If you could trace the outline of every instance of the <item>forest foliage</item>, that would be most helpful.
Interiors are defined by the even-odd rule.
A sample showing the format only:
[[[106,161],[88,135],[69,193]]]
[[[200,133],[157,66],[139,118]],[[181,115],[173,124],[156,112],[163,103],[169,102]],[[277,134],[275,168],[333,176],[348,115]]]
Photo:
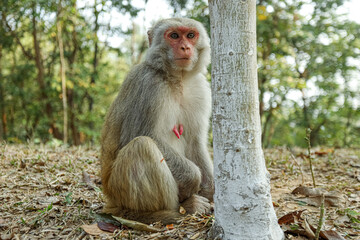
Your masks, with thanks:
[[[104,117],[123,80],[131,66],[140,62],[147,48],[145,29],[141,26],[136,25],[134,19],[143,9],[135,8],[131,1],[101,0],[7,0],[0,2],[0,139],[12,143],[31,141],[37,143],[43,142],[60,143],[65,137],[68,144],[98,143]],[[349,20],[346,15],[340,14],[338,10],[346,0],[289,1],[285,0],[257,0],[257,10],[258,73],[260,112],[262,123],[262,138],[264,147],[284,145],[291,146],[306,146],[305,136],[307,128],[312,128],[311,145],[327,145],[337,147],[360,147],[360,24]],[[207,2],[203,0],[167,0],[174,11],[174,16],[190,17],[200,21],[210,30]],[[111,16],[115,12],[127,16],[129,24],[118,22],[115,26]],[[119,47],[114,47],[111,40],[114,36],[123,38],[123,44]],[[64,119],[64,108],[67,114]]]

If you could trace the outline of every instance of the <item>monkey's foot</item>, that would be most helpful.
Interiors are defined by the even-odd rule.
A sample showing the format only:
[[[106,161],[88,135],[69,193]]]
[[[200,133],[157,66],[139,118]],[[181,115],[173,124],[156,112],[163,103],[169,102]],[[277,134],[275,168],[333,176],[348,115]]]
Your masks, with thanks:
[[[201,214],[210,213],[211,209],[211,205],[208,199],[204,197],[195,194],[193,195],[182,203],[179,205],[183,206],[187,213],[192,214],[193,214],[196,212],[200,213]]]
[[[179,140],[181,135],[182,135],[183,131],[183,125],[181,124],[179,124],[179,131],[177,125],[175,124],[173,128],[173,131],[175,135],[176,135]]]

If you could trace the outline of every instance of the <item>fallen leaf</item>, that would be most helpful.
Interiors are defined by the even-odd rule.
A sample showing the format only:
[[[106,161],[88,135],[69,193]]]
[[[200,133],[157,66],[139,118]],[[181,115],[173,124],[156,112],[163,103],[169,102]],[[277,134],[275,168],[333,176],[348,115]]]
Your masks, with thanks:
[[[345,227],[349,224],[346,224],[351,222],[350,218],[346,215],[342,215],[344,216],[341,216],[335,219],[334,223],[336,226]]]
[[[101,230],[98,226],[97,223],[93,223],[95,224],[87,225],[83,225],[81,226],[85,232],[91,235],[96,236],[100,235],[101,234],[106,234],[106,232]]]
[[[172,224],[168,224],[170,225],[166,225],[166,227],[169,231],[170,230],[174,229],[174,225]]]
[[[101,230],[113,233],[114,232],[119,229],[121,228],[113,224],[105,222],[98,222],[97,225]]]
[[[315,234],[312,230],[311,227],[307,221],[305,217],[303,226],[306,232],[306,236],[310,239],[311,239],[315,238]]]
[[[321,237],[327,240],[345,240],[345,238],[343,238],[340,234],[335,231],[331,230],[327,230],[329,231],[321,231],[320,234]]]
[[[94,189],[94,185],[95,185],[92,179],[91,180],[91,176],[85,171],[83,171],[82,174],[83,178],[83,182],[86,183],[89,189]]]
[[[186,211],[184,207],[180,206],[179,210],[180,214],[184,214],[182,215],[186,214]]]
[[[324,152],[326,151],[320,152],[321,151],[316,151],[315,154],[319,156],[323,156],[329,154],[329,152]]]
[[[112,217],[112,215],[104,213],[96,213],[95,212],[94,217],[97,223],[98,222],[105,222],[110,223],[116,226],[119,226],[120,228],[121,224],[117,220]]]
[[[126,226],[134,229],[135,230],[142,231],[153,232],[157,232],[161,231],[161,230],[145,224],[135,221],[130,220],[115,216],[111,216],[115,219],[122,224]]]
[[[9,240],[13,239],[15,233],[13,231],[12,233],[6,234],[1,234],[0,237],[1,240]]]
[[[350,166],[351,166],[355,168],[360,168],[360,163],[350,162]]]
[[[200,232],[197,233],[190,237],[191,240],[198,239],[199,235],[200,237]]]
[[[20,168],[24,169],[26,167],[26,163],[25,160],[22,159],[20,162]]]
[[[332,206],[336,207],[340,205],[341,201],[341,198],[339,193],[335,191],[329,192],[326,191],[322,189],[316,188],[312,188],[303,186],[299,186],[292,191],[292,194],[300,195],[304,195],[308,198],[302,198],[297,200],[305,202],[307,204],[318,207],[321,205],[321,200],[323,194],[325,197],[325,206],[327,207]]]
[[[286,233],[290,233],[290,234],[306,236],[306,231],[298,225],[294,224],[292,225],[283,225],[281,226],[282,230]]]
[[[296,187],[291,193],[294,194],[298,194],[308,196],[315,196],[322,195],[323,192],[319,189],[318,188],[314,188],[302,186],[300,186]]]
[[[282,225],[285,224],[289,224],[297,222],[299,220],[301,216],[302,212],[306,211],[304,210],[300,210],[302,211],[296,211],[289,213],[282,217],[278,220],[278,224]]]

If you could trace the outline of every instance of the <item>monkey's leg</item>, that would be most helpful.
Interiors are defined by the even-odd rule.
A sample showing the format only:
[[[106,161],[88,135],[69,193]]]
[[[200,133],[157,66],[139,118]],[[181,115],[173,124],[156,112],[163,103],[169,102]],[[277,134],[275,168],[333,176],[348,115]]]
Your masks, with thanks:
[[[115,215],[120,215],[126,218],[145,222],[149,222],[181,217],[178,211],[179,207],[178,194],[178,187],[160,151],[154,141],[148,137],[142,136],[134,139],[119,151],[116,159],[113,164],[108,184],[108,201],[104,211]]]

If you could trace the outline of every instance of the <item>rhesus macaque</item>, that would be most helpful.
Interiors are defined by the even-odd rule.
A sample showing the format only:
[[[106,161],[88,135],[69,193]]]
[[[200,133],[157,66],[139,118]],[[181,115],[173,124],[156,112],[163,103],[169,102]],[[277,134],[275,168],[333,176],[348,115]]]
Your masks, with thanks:
[[[107,202],[104,211],[122,217],[147,223],[158,221],[165,223],[172,222],[182,216],[179,212],[179,205],[183,206],[187,213],[191,214],[197,211],[203,213],[209,210],[214,191],[213,176],[213,168],[207,148],[207,141],[211,103],[211,92],[205,76],[210,59],[210,49],[208,36],[204,28],[199,22],[189,19],[172,18],[160,21],[151,28],[148,33],[150,47],[143,63],[136,66],[132,69],[125,80],[117,97],[111,106],[105,121],[102,133],[101,164],[103,191],[107,198]]]

